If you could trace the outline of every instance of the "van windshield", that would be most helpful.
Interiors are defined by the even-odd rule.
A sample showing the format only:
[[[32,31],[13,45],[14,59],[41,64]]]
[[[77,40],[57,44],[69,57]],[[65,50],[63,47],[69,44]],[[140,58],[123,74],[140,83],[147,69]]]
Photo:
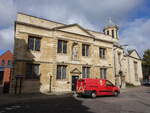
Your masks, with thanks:
[[[107,80],[106,82],[106,86],[114,86],[112,82],[111,84],[111,82]]]

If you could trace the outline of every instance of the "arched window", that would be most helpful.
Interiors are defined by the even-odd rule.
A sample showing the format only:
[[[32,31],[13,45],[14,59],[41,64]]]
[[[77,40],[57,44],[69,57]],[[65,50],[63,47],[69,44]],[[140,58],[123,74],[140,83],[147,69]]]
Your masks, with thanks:
[[[107,35],[109,35],[109,30],[107,30]]]
[[[1,64],[4,65],[5,65],[5,60],[2,60]]]
[[[8,65],[11,65],[12,64],[11,60],[8,60]]]

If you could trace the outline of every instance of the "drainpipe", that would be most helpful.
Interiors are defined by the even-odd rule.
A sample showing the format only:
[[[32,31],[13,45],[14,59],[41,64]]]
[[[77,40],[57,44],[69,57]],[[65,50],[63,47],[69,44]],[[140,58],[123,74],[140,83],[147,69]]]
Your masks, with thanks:
[[[52,90],[51,89],[52,80],[52,76],[50,74],[50,79],[49,90],[50,94]]]
[[[128,57],[128,71],[129,79],[129,83],[131,83],[131,79],[130,72],[130,66],[129,59],[129,55]]]
[[[115,85],[117,85],[116,80],[116,59],[115,50],[118,48],[114,48],[113,50],[114,56],[113,55],[114,59],[114,69],[115,81]]]

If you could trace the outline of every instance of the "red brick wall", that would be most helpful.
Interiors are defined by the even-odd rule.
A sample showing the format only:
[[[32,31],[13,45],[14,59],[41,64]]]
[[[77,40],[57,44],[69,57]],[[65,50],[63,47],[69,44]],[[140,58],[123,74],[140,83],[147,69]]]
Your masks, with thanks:
[[[11,72],[12,72],[12,68],[9,67],[10,65],[8,67],[8,60],[12,61],[11,62],[11,67],[12,66],[13,60],[13,55],[9,50],[4,53],[5,54],[0,55],[0,66],[3,66],[1,67],[5,66],[4,67],[3,71],[4,71],[3,79],[3,83],[6,82],[10,82]],[[2,60],[6,61],[5,62],[5,63],[6,64],[2,65]]]
[[[9,68],[5,68],[4,71],[4,75],[3,84],[5,82],[9,82],[10,81],[11,69]]]
[[[2,60],[6,61],[5,62],[5,65],[2,66],[7,66],[8,64],[8,60],[14,61],[13,60],[13,55],[10,51],[6,51],[5,53],[0,56],[0,67],[2,64]]]

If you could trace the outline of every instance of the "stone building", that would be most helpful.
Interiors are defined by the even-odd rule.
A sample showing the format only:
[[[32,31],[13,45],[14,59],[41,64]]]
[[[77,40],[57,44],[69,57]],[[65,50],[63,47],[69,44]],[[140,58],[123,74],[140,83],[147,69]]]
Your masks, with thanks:
[[[64,24],[36,17],[21,13],[17,14],[17,19],[15,23],[15,33],[14,56],[14,76],[13,80],[15,81],[15,76],[23,76],[22,89],[23,93],[30,92],[34,92],[38,91],[43,92],[47,92],[51,91],[56,92],[72,91],[76,89],[75,88],[76,79],[81,78],[104,78],[109,80],[115,84],[116,83],[115,66],[114,54],[115,52],[115,44],[118,44],[119,37],[118,36],[118,27],[115,25],[109,25],[104,28],[103,33],[90,30],[84,28],[77,24],[66,25]]]
[[[116,80],[115,79],[116,83],[114,83],[118,86],[122,87],[120,88],[125,88],[127,83],[130,84],[134,84],[132,85],[138,86],[142,84],[143,77],[142,70],[142,66],[141,62],[142,63],[141,59],[136,50],[129,50],[127,51],[123,49],[124,48],[118,45],[115,45],[114,48],[114,69]]]
[[[143,80],[142,65],[141,57],[139,55],[136,50],[131,50],[127,52],[129,53],[125,56],[126,64],[125,66],[127,66],[126,69],[127,73],[126,76],[127,74],[126,78],[126,82],[129,83],[134,84],[132,85],[138,86],[142,84]]]

